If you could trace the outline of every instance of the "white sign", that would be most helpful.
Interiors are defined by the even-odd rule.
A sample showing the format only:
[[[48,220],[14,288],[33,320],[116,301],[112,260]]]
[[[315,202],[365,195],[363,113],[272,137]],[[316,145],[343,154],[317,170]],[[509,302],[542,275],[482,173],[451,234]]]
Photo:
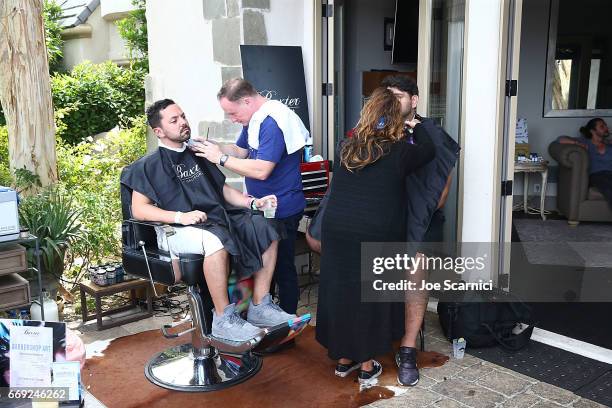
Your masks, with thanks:
[[[51,364],[53,360],[53,329],[49,327],[10,325],[10,387],[47,387],[51,385]]]
[[[80,400],[79,392],[80,374],[80,363],[77,361],[66,361],[64,362],[56,362],[52,363],[52,371],[53,375],[52,382],[52,387],[68,387],[68,396],[70,401],[75,401]]]

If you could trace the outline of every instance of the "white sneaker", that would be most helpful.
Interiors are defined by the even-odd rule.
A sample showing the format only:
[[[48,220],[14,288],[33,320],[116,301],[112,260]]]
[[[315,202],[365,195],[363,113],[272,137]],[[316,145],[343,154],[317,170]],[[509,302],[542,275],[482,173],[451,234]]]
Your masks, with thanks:
[[[237,313],[235,309],[235,304],[230,304],[224,308],[222,316],[218,316],[213,309],[212,335],[217,338],[239,342],[244,342],[259,336],[262,332],[262,330],[241,318]]]
[[[271,327],[286,322],[291,319],[295,319],[297,315],[285,313],[279,306],[272,302],[270,294],[266,294],[259,305],[254,305],[251,299],[251,301],[248,310],[247,321],[253,325],[260,327]]]

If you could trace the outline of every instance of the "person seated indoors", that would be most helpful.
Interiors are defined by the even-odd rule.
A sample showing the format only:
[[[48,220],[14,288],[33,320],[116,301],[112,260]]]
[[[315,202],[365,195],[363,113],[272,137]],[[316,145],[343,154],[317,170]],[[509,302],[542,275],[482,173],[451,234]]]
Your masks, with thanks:
[[[275,196],[267,196],[258,199],[244,195],[239,191],[225,184],[225,177],[216,165],[198,157],[185,144],[190,138],[191,130],[185,114],[178,105],[168,98],[156,102],[147,109],[147,121],[158,138],[159,148],[125,168],[121,176],[121,183],[132,190],[132,216],[139,220],[175,224],[175,233],[167,237],[162,227],[156,227],[159,248],[169,252],[175,263],[181,253],[204,254],[204,276],[214,305],[212,328],[212,335],[217,338],[235,341],[246,341],[260,335],[263,327],[271,327],[297,317],[285,312],[271,301],[269,290],[276,260],[279,235],[275,226],[262,216],[253,214],[251,210],[263,208],[267,200],[276,200]],[[236,310],[235,305],[229,303],[227,288],[230,258],[239,278],[254,276],[254,288],[246,319],[242,319]],[[180,273],[175,266],[175,274]]]
[[[609,137],[609,130],[605,121],[600,118],[595,118],[588,121],[586,125],[580,128],[581,137],[577,138],[562,136],[558,138],[558,142],[564,144],[575,144],[587,150],[589,161],[589,184],[599,190],[612,207],[612,145]]]

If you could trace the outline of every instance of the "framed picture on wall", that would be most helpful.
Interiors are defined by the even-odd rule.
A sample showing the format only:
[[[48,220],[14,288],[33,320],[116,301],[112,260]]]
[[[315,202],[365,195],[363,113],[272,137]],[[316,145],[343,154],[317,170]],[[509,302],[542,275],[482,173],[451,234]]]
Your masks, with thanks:
[[[395,19],[386,17],[385,19],[384,17],[384,50],[387,51],[391,51],[393,46],[394,30],[394,20]]]

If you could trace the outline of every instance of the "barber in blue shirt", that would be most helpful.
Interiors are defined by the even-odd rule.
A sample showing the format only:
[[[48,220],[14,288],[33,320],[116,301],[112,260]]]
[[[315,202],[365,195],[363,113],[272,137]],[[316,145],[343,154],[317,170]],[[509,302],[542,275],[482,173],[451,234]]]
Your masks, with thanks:
[[[297,229],[305,207],[300,171],[301,149],[288,154],[288,141],[292,135],[284,135],[278,123],[269,115],[259,123],[258,146],[249,145],[248,130],[252,118],[269,100],[261,96],[250,83],[243,79],[237,78],[226,82],[217,95],[222,109],[233,122],[243,124],[243,129],[236,143],[223,145],[205,141],[198,154],[207,159],[245,177],[246,188],[249,194],[258,197],[274,194],[277,198],[277,209],[275,218],[284,225],[288,236],[279,242],[278,255],[274,277],[279,289],[280,306],[286,313],[296,313],[299,295],[297,273],[294,262]],[[283,105],[280,109],[290,109]]]

